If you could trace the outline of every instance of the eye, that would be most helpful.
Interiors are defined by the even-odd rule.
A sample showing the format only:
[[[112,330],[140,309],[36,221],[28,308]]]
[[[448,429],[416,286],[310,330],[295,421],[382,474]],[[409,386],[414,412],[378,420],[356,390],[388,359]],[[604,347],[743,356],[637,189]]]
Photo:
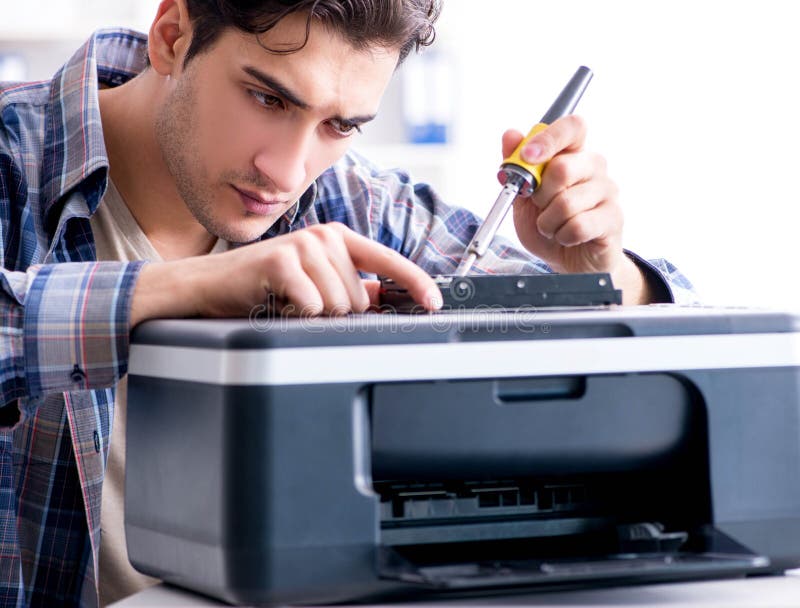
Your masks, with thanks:
[[[335,118],[328,121],[333,130],[340,136],[347,137],[355,133],[361,133],[361,129],[359,125],[345,120]]]
[[[269,109],[276,109],[283,106],[282,100],[275,96],[259,90],[252,89],[248,89],[249,95],[260,105]]]

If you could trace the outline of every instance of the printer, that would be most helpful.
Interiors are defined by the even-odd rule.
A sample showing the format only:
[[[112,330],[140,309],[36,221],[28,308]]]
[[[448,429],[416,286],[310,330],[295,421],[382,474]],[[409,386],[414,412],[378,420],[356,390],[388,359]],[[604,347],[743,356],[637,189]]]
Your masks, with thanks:
[[[269,605],[343,602],[444,592],[466,593],[771,574],[800,566],[800,335],[794,314],[754,310],[652,305],[584,310],[458,311],[435,314],[368,314],[329,318],[281,318],[158,320],[139,325],[131,339],[127,425],[126,534],[131,564],[146,574],[232,603]]]

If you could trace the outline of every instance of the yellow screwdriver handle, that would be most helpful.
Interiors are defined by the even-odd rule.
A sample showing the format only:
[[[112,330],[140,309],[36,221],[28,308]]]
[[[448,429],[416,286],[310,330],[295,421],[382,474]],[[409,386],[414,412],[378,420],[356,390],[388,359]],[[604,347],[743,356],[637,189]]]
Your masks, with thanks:
[[[533,177],[535,181],[533,188],[537,188],[541,182],[542,176],[546,163],[535,164],[531,164],[522,159],[521,151],[534,136],[546,129],[549,125],[542,123],[536,123],[529,132],[516,148],[511,155],[505,158],[501,166],[501,171],[509,164],[518,166],[530,173]]]
[[[500,172],[501,177],[509,179],[513,176],[520,193],[524,195],[530,195],[540,184],[546,163],[530,164],[523,160],[521,156],[521,151],[533,137],[544,130],[551,124],[560,118],[572,112],[592,77],[592,72],[587,66],[580,66],[573,76],[540,121],[533,127],[508,158],[504,159]]]

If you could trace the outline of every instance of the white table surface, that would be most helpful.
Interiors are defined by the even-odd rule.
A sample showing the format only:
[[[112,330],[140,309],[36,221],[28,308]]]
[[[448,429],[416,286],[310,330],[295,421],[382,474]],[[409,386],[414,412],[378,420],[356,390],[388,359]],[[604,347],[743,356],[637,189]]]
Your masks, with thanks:
[[[501,595],[473,600],[457,599],[406,603],[380,604],[395,608],[402,606],[417,608],[453,606],[491,606],[497,608],[512,606],[595,608],[629,607],[666,608],[699,607],[800,608],[800,570],[792,570],[784,576],[774,576],[694,582],[671,583],[559,592],[550,592]],[[158,585],[114,604],[112,608],[151,608],[155,607],[176,608],[189,608],[226,605],[165,585]],[[365,605],[358,608],[369,608]]]

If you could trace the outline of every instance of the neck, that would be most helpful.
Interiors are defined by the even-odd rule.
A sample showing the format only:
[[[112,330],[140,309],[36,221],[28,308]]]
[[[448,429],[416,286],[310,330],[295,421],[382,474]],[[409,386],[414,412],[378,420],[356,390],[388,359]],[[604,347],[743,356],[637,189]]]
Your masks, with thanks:
[[[145,72],[121,86],[99,91],[99,99],[105,143],[110,164],[110,175],[125,202],[144,233],[164,260],[177,259],[209,253],[217,239],[198,222],[187,208],[176,187],[174,179],[165,165],[155,135],[156,103],[152,103],[159,95],[157,79],[163,78],[152,69]]]

